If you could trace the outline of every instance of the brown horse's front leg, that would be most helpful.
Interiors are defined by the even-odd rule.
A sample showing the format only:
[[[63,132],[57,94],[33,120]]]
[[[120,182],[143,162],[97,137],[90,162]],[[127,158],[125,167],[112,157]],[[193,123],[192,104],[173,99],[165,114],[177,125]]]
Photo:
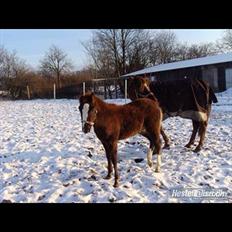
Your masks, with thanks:
[[[117,165],[117,142],[114,142],[112,146],[112,153],[111,151],[112,156],[111,156],[114,169],[115,177],[115,181],[113,186],[115,187],[115,188],[119,186],[119,175]]]
[[[111,175],[113,170],[112,166],[112,162],[110,156],[110,154],[106,154],[108,163],[108,173],[106,177],[103,178],[106,179],[111,179]]]
[[[105,179],[109,179],[111,178],[112,170],[113,172],[111,157],[111,149],[108,143],[107,142],[103,142],[102,140],[103,145],[105,149],[107,159],[108,165],[107,167],[108,171],[107,175],[103,178]]]

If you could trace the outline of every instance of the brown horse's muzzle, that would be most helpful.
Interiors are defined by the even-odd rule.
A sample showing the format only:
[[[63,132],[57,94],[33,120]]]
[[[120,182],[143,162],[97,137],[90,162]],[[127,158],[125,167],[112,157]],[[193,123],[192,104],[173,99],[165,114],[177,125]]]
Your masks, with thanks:
[[[83,125],[82,129],[84,133],[89,133],[91,129],[91,127],[95,124],[93,122],[87,121],[84,123],[84,127]]]
[[[90,125],[86,123],[85,123],[82,129],[84,133],[89,133],[91,129],[91,125]]]

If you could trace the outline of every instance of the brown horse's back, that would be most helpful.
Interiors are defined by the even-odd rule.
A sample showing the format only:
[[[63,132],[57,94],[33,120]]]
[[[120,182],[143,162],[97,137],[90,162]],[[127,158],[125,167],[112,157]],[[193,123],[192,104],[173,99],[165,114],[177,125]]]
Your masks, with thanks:
[[[114,139],[119,140],[125,139],[135,135],[139,133],[145,129],[152,130],[153,127],[159,128],[162,120],[162,113],[157,102],[153,100],[144,98],[142,99],[138,99],[130,103],[123,105],[108,104],[104,104],[104,110],[99,111],[96,125],[94,128],[95,132],[99,138],[104,138],[108,140]]]
[[[147,130],[153,130],[153,128],[157,128],[158,131],[160,127],[158,126],[162,120],[162,113],[158,105],[158,103],[153,101],[154,100],[146,99],[139,99],[126,105],[121,106],[118,110],[118,114],[120,115],[120,128],[119,139],[124,139],[130,137],[139,133],[142,131]]]

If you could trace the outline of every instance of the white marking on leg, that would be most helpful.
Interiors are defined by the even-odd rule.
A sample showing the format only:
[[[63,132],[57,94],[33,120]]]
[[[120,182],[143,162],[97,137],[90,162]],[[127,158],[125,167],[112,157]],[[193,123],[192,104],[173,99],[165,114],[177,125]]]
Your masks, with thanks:
[[[154,171],[159,172],[160,172],[161,166],[161,155],[157,155],[157,161],[156,170]]]
[[[149,147],[147,155],[147,163],[149,167],[152,167],[152,151]]]

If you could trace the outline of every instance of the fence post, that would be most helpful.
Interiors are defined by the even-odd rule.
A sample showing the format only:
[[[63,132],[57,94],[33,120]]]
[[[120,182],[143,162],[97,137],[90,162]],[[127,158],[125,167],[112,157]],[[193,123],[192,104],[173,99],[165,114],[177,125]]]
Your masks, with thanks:
[[[93,91],[95,94],[96,90],[96,84],[93,80]]]
[[[85,95],[85,82],[83,82],[83,95]]]
[[[30,99],[30,90],[28,84],[27,86],[27,91],[28,99]]]
[[[106,84],[106,80],[104,80],[104,98],[107,99],[107,93]]]
[[[56,84],[54,82],[54,99],[56,99]]]
[[[127,94],[127,79],[125,79],[125,102],[126,104]]]
[[[118,98],[117,85],[117,83],[115,79],[114,82],[115,88],[116,100]]]

